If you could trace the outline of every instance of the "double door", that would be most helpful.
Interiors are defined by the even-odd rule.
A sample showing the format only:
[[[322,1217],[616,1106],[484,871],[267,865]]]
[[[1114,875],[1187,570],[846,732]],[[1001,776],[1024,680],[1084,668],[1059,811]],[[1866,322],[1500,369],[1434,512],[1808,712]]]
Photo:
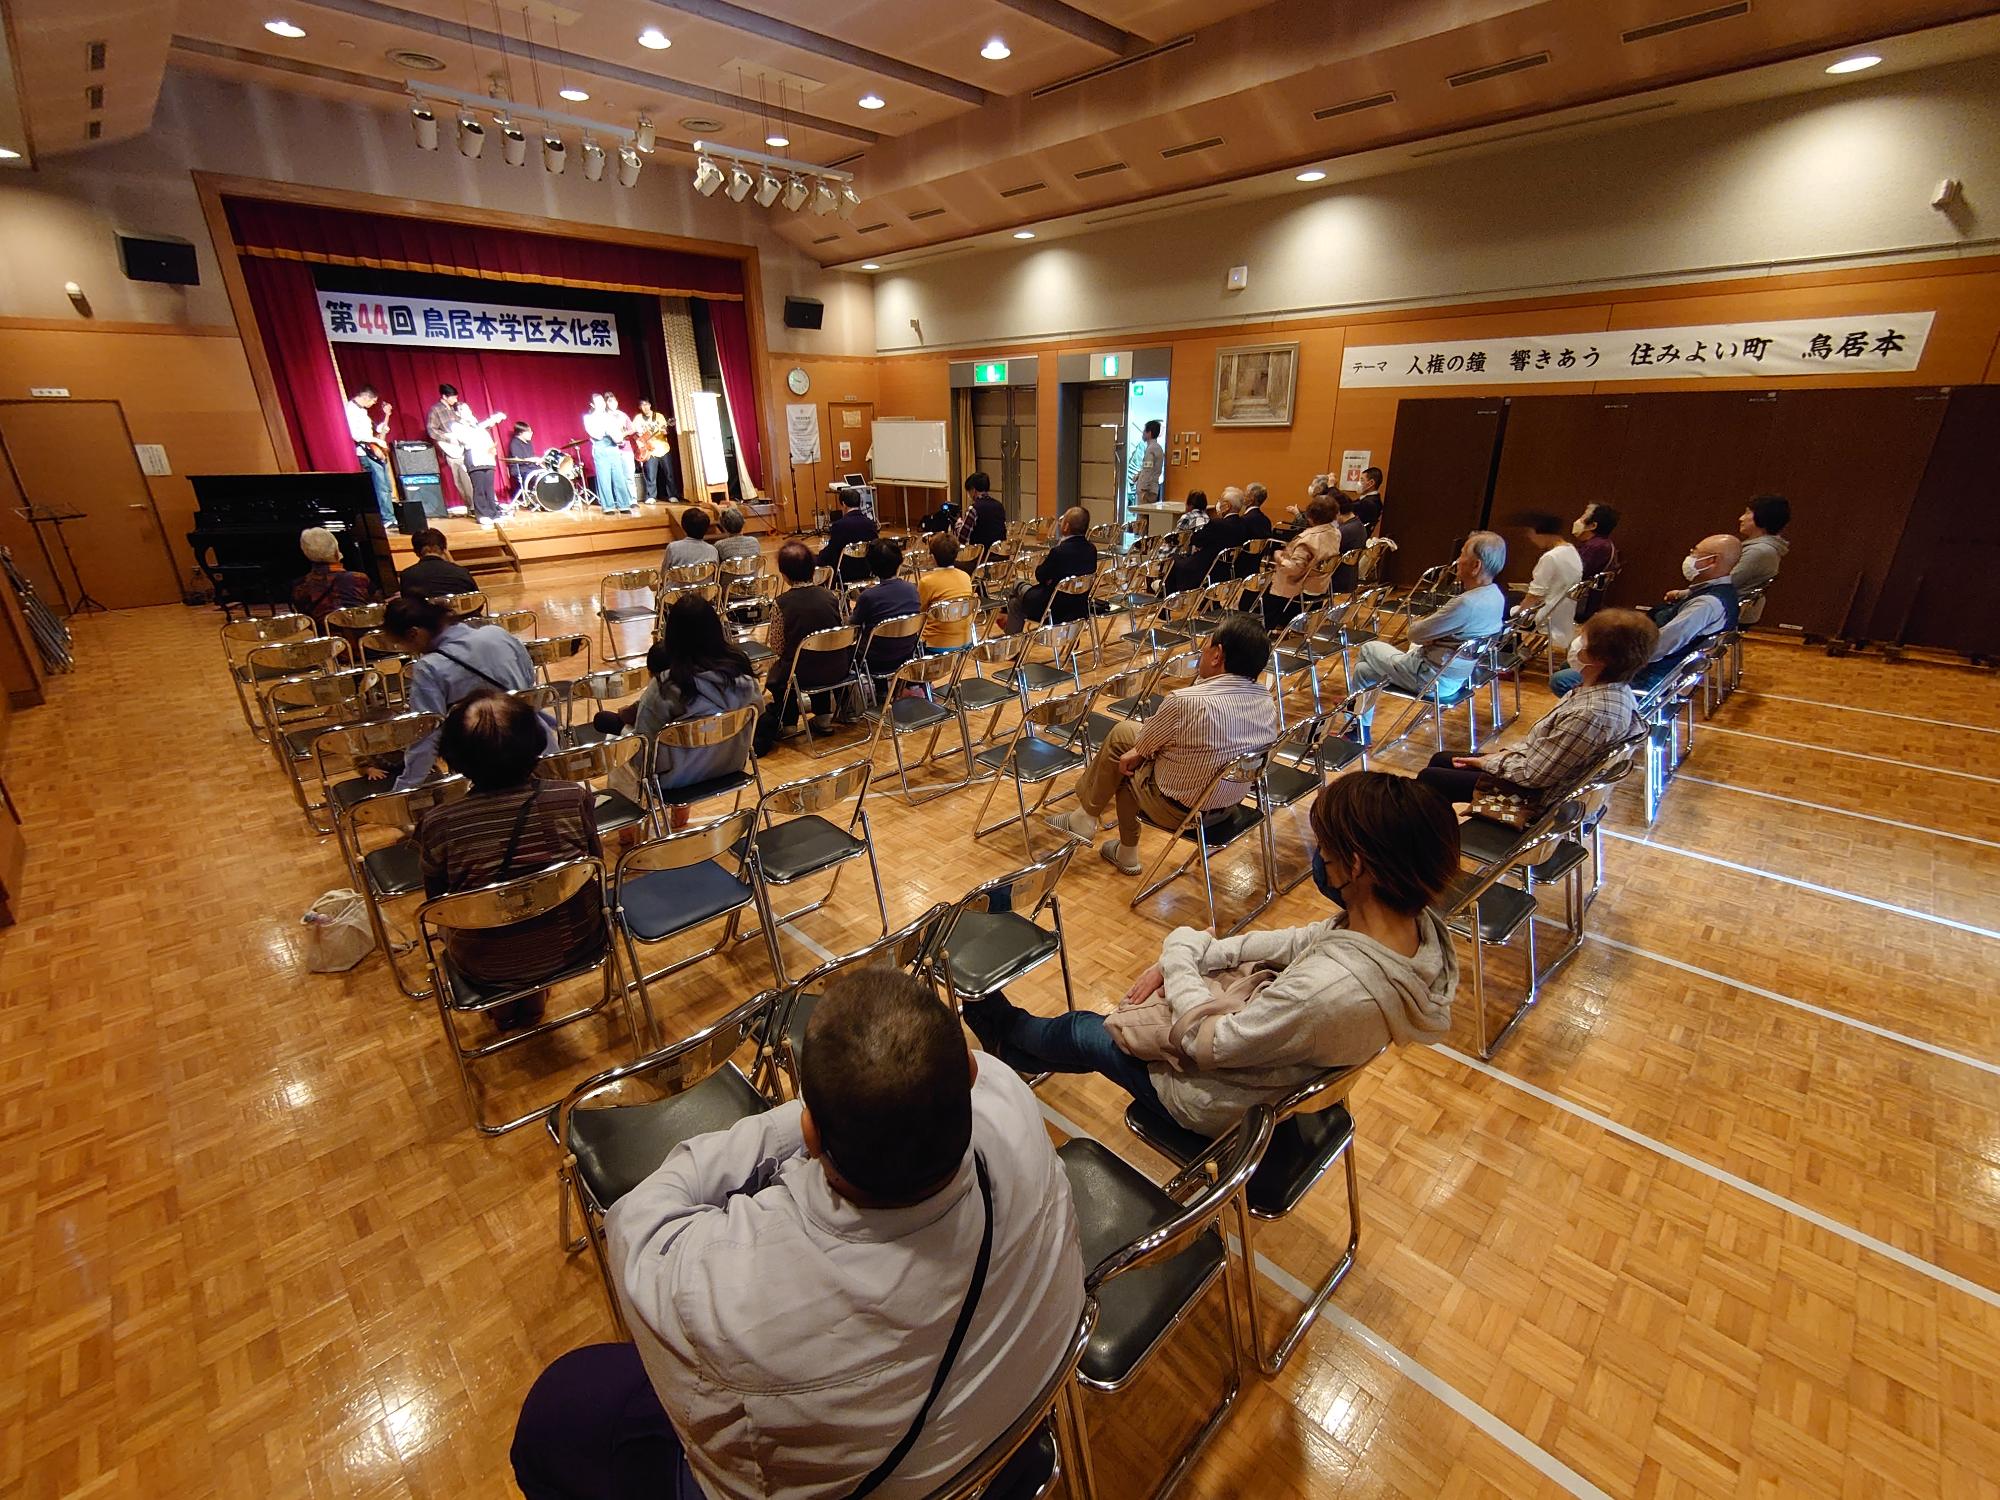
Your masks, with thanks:
[[[1036,513],[1037,489],[1037,388],[1033,386],[977,387],[966,392],[972,435],[972,468],[986,472],[1002,499],[1010,519],[1032,518]]]
[[[1094,521],[1121,516],[1127,488],[1127,427],[1129,382],[1092,383],[1081,387],[1079,407],[1077,502],[1089,510]]]

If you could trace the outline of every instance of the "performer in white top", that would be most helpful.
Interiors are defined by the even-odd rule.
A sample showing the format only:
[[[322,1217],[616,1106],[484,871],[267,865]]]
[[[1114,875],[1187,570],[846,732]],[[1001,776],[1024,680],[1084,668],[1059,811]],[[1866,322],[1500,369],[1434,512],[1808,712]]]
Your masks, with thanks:
[[[591,440],[596,489],[605,515],[634,515],[634,490],[629,449],[625,442],[629,429],[625,415],[614,406],[615,398],[608,393],[592,393],[590,409],[583,416],[584,429]]]
[[[385,528],[396,529],[395,506],[396,493],[389,467],[387,434],[393,406],[386,402],[380,402],[379,419],[372,410],[378,403],[378,395],[372,385],[364,384],[356,389],[345,404],[345,411],[357,458],[370,478]]]
[[[507,418],[505,412],[497,412],[484,419],[475,418],[468,404],[461,400],[454,407],[449,433],[461,450],[461,460],[471,481],[471,503],[481,528],[493,528],[500,514],[495,492],[495,470],[497,462],[497,445],[492,429]]]

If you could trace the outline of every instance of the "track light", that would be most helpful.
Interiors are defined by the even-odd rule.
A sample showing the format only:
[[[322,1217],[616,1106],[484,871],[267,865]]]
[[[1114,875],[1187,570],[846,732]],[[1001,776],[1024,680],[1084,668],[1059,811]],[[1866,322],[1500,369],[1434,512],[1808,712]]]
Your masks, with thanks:
[[[508,165],[517,167],[524,164],[527,156],[528,147],[524,131],[509,123],[502,126],[503,157]]]
[[[629,189],[635,186],[639,179],[642,163],[641,158],[637,151],[628,145],[620,148],[619,157],[618,180],[621,186]]]
[[[860,205],[861,200],[851,182],[842,184],[839,190],[839,200],[837,206],[839,216],[844,219],[851,218],[853,213]]]
[[[809,195],[809,189],[801,177],[794,175],[789,178],[783,190],[783,206],[790,211],[796,212],[803,206]]]
[[[693,182],[696,192],[705,197],[712,196],[724,180],[724,174],[711,158],[702,155],[698,160]]]
[[[544,136],[542,143],[543,160],[546,170],[552,174],[559,175],[563,173],[567,160],[565,143],[559,138],[552,136]]]
[[[586,180],[594,182],[601,180],[605,167],[605,152],[603,147],[588,137],[584,137],[581,148],[583,170]]]
[[[776,201],[783,189],[784,183],[774,172],[767,168],[761,173],[755,193],[755,200],[759,207],[768,208]]]
[[[812,210],[815,215],[825,216],[836,208],[838,200],[835,190],[822,178],[816,181],[812,190]]]
[[[747,167],[739,162],[732,163],[729,172],[729,180],[726,193],[731,201],[740,203],[748,196],[755,183],[755,179]]]
[[[486,138],[484,128],[469,115],[461,114],[457,123],[457,140],[462,156],[475,159],[481,155]]]
[[[435,113],[424,105],[417,105],[410,110],[416,142],[420,149],[428,151],[437,151],[439,143],[439,128]]]
[[[638,117],[632,144],[641,153],[649,154],[654,151],[656,142],[656,131],[654,123],[648,115],[642,114]]]

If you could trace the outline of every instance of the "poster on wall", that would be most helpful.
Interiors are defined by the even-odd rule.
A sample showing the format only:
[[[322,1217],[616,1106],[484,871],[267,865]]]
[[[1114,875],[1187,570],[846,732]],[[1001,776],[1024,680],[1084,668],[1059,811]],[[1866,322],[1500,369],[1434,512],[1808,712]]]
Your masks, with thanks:
[[[820,434],[816,405],[809,403],[787,403],[786,411],[790,461],[794,466],[817,464],[821,457]]]
[[[838,444],[839,456],[839,461],[843,466],[853,463],[851,442],[843,440]]]
[[[1373,450],[1347,450],[1342,453],[1339,473],[1337,479],[1337,487],[1345,490],[1356,491],[1362,488],[1364,481],[1364,472],[1371,464]]]
[[[1726,323],[1469,340],[1348,347],[1341,356],[1341,387],[1433,387],[1739,377],[1854,376],[1917,370],[1935,311],[1842,315],[1816,319]]]
[[[458,302],[426,297],[365,295],[321,290],[318,295],[324,330],[329,341],[383,345],[409,345],[483,351],[518,351],[615,355],[620,352],[616,322],[610,315],[547,308]]]

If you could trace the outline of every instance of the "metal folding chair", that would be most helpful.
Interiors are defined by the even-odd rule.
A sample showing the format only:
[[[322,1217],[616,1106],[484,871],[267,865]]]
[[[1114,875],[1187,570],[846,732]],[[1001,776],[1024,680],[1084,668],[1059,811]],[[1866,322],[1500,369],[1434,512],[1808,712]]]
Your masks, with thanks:
[[[867,751],[872,764],[885,734],[891,744],[897,778],[905,801],[913,807],[966,785],[971,772],[972,748],[964,718],[953,703],[952,692],[965,666],[965,653],[955,650],[943,655],[913,657],[899,666],[889,678],[881,701],[873,710],[874,728]],[[959,727],[966,774],[954,781],[925,789],[921,796],[909,785],[909,772],[934,761],[936,741],[945,726],[955,721]],[[904,737],[928,731],[930,737],[923,754],[913,762],[907,760],[900,746]],[[875,779],[884,781],[889,773],[883,772]],[[948,601],[967,605],[969,600]]]
[[[420,939],[412,921],[406,933],[391,928],[387,907],[426,894],[416,833],[423,816],[433,808],[460,799],[471,790],[464,777],[448,776],[426,781],[406,792],[393,791],[385,782],[341,808],[338,821],[343,849],[368,913],[372,929],[398,989],[411,1000],[430,999],[430,986],[413,981],[406,975],[400,958],[418,948]]]
[[[1082,624],[1081,620],[1059,625],[1046,625],[1022,633],[1018,656],[1013,663],[996,674],[996,679],[1014,688],[1023,712],[1027,711],[1034,694],[1049,692],[1064,686],[1073,689],[1082,687],[1079,651]],[[1047,660],[1037,660],[1037,652],[1047,652]]]
[[[320,789],[320,799],[307,807],[316,830],[338,834],[351,876],[359,880],[358,864],[342,833],[344,810],[360,799],[383,791],[400,771],[404,754],[419,740],[438,729],[442,721],[438,714],[415,712],[331,727],[314,737],[311,748],[314,781]],[[317,826],[323,817],[329,826],[322,830]]]
[[[590,673],[590,637],[577,633],[568,635],[523,640],[523,645],[542,682],[551,684],[560,680],[554,669],[559,666],[580,664],[580,672],[563,673],[563,678],[572,678]]]
[[[866,699],[865,670],[860,659],[858,633],[852,626],[838,626],[811,632],[800,642],[784,692],[777,706],[781,722],[787,718],[787,704],[794,710],[805,735],[807,753],[816,759],[835,752],[839,747],[817,748],[811,724],[813,698],[829,696],[834,717],[854,716]]]
[[[475,590],[433,596],[432,601],[442,607],[455,618],[462,619],[482,614],[486,610],[487,601],[483,591]]]
[[[262,726],[256,715],[254,693],[251,687],[255,679],[249,660],[249,652],[259,647],[285,644],[314,638],[315,624],[309,616],[287,613],[226,623],[221,629],[220,637],[226,665],[246,724],[261,740]],[[296,675],[296,670],[286,670],[271,675]]]
[[[657,813],[676,807],[692,807],[728,794],[733,797],[732,810],[741,805],[741,792],[753,786],[759,799],[764,795],[760,766],[752,748],[758,710],[748,704],[738,709],[677,720],[662,726],[653,736],[652,765],[653,803]],[[701,753],[732,744],[740,747],[740,768],[692,781],[673,781],[662,779],[673,774],[669,768],[675,752]]]
[[[993,996],[1053,958],[1060,964],[1066,1008],[1076,1010],[1057,886],[1078,847],[1073,842],[1024,867],[982,883],[952,905],[942,921],[931,964],[939,986],[958,1007]],[[1034,920],[1046,909],[1052,925],[1046,929]]]
[[[505,630],[510,634],[523,639],[535,638],[538,634],[537,612],[531,609],[516,609],[494,612],[486,617],[488,622]]]
[[[652,747],[649,737],[630,732],[544,753],[533,773],[540,779],[583,783],[593,794],[595,824],[600,838],[607,839],[629,828],[647,828],[652,824],[653,806],[646,768]]]
[[[306,634],[287,640],[243,646],[241,664],[232,668],[240,700],[244,702],[255,738],[268,744],[271,730],[264,713],[262,689],[274,681],[326,673],[340,669],[352,659],[346,642],[337,637],[312,635],[310,617],[280,616],[265,620],[245,620],[225,629],[254,625],[266,626],[294,618],[307,620]]]
[[[571,722],[567,739],[574,745],[593,743],[606,737],[589,722],[597,712],[622,708],[640,696],[652,682],[652,675],[642,663],[600,669],[567,681],[567,693]]]
[[[1035,860],[1030,821],[1050,799],[1058,776],[1083,769],[1085,758],[1076,745],[1078,731],[1096,695],[1096,688],[1078,688],[1026,707],[1011,739],[1004,745],[989,746],[973,758],[994,775],[975,821],[974,838],[980,838],[1019,821],[1027,859]],[[1017,799],[1017,815],[986,826],[983,821],[1002,779],[1011,783]],[[1032,810],[1025,801],[1025,786],[1032,784],[1042,788]]]
[[[788,982],[776,930],[830,903],[847,862],[865,858],[871,875],[882,931],[889,930],[885,899],[865,803],[873,769],[869,760],[860,759],[772,787],[760,798],[750,848],[753,882],[757,890],[761,924],[771,934],[774,966],[781,984]],[[790,885],[832,870],[834,879],[821,899],[782,914],[775,913],[771,900],[771,888]],[[844,826],[825,815],[852,797],[854,807]]]
[[[617,635],[618,627],[645,623],[647,636],[653,635],[653,624],[658,611],[657,596],[662,582],[658,571],[650,567],[617,571],[601,578],[597,599],[597,611],[603,659],[616,660],[644,653],[622,650]],[[644,595],[643,599],[629,598],[614,604],[614,596]]]
[[[1269,746],[1236,758],[1218,768],[1177,827],[1162,830],[1170,833],[1129,903],[1133,909],[1189,871],[1198,854],[1210,926],[1217,927],[1211,860],[1250,832],[1258,833],[1264,878],[1263,897],[1223,935],[1231,935],[1243,929],[1277,897],[1275,848],[1265,778],[1271,751]],[[1198,811],[1225,785],[1242,786],[1250,798],[1206,815]],[[1191,845],[1178,866],[1164,876],[1157,876],[1174,847]]]
[[[1096,1326],[1099,1309],[1094,1299],[1086,1298],[1083,1314],[1064,1358],[1019,1416],[985,1450],[929,1494],[928,1500],[1040,1500],[1066,1479],[1075,1500],[1095,1500],[1095,1483],[1085,1442],[1076,1371]]]
[[[307,786],[307,772],[314,766],[313,749],[316,738],[330,730],[389,716],[389,704],[378,672],[371,668],[345,668],[334,671],[260,682],[258,692],[267,731],[266,738],[311,831],[319,835],[332,832],[331,822],[321,819],[325,801]]]

